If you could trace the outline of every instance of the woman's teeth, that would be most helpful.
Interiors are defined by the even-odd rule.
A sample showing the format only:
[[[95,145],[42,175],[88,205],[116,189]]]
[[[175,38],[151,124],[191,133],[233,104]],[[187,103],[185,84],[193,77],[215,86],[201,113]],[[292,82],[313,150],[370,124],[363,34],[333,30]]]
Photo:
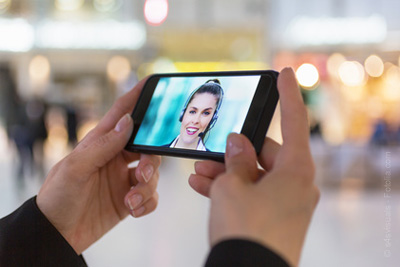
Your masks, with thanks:
[[[186,130],[189,135],[191,135],[195,134],[198,130],[197,128],[187,128]]]

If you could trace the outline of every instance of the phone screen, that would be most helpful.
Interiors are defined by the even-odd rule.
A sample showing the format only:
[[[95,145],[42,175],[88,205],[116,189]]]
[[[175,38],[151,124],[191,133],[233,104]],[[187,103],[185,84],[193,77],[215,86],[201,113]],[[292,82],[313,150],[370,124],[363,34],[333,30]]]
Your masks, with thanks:
[[[152,146],[195,150],[221,153],[225,153],[226,140],[229,133],[234,132],[240,133],[242,129],[262,75],[223,76],[204,76],[160,77],[155,88],[148,107],[145,113],[133,142],[133,145]]]

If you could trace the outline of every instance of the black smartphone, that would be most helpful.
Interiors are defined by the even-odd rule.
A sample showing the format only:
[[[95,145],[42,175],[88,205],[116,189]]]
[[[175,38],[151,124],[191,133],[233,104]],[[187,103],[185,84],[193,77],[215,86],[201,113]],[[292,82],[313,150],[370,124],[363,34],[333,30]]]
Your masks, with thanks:
[[[180,157],[224,161],[224,156],[227,136],[232,132],[242,133],[247,136],[254,146],[257,153],[260,151],[279,98],[276,85],[278,72],[270,70],[256,71],[210,72],[188,73],[156,74],[149,77],[145,84],[132,115],[134,122],[134,131],[126,147],[128,151],[161,155],[176,156]]]

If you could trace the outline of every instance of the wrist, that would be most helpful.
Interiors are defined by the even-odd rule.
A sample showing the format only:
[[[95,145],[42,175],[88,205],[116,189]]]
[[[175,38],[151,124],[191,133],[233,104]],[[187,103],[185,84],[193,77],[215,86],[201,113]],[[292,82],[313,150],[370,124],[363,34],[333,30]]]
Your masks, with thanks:
[[[52,206],[47,205],[47,204],[52,202],[46,201],[46,198],[42,196],[41,192],[39,192],[35,199],[35,204],[38,210],[41,214],[51,225],[60,235],[70,247],[74,250],[77,255],[81,255],[84,250],[79,248],[80,247],[76,244],[79,242],[74,242],[74,240],[68,230],[63,227],[58,223],[56,218],[58,217],[57,213],[66,213],[61,210],[63,209],[54,210]],[[65,220],[64,223],[68,223]]]

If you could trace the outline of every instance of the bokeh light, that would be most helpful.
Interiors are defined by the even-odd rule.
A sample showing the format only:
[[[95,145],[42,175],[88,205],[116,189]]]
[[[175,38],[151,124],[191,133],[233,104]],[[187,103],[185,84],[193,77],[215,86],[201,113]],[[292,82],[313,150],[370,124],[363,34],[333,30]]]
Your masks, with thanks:
[[[339,68],[342,63],[346,61],[346,60],[345,56],[339,53],[334,53],[328,58],[327,63],[327,68],[329,75],[330,75],[338,79],[340,78],[339,75]]]
[[[400,100],[400,68],[397,66],[393,65],[388,68],[388,69],[385,73],[384,77],[384,81],[383,94],[383,98],[388,101],[396,101]]]
[[[84,0],[55,0],[55,5],[57,9],[64,11],[73,11],[79,9],[84,4]]]
[[[345,125],[338,116],[334,116],[334,118],[330,118],[328,119],[329,123],[325,123],[323,131],[325,141],[332,145],[338,145],[342,143],[346,140],[346,129]]]
[[[344,61],[340,66],[338,72],[339,70],[339,76],[341,80],[345,85],[350,86],[359,86],[363,84],[365,80],[365,74],[363,66],[358,62],[356,61]]]
[[[147,23],[153,26],[157,26],[162,24],[166,19],[167,18],[169,9],[167,0],[146,0],[145,4],[144,5],[144,15]]]
[[[130,63],[128,59],[122,56],[113,56],[109,61],[107,65],[107,74],[109,78],[115,82],[122,82],[126,80],[129,76],[131,69]]]
[[[30,61],[29,66],[29,76],[32,82],[37,83],[42,83],[47,81],[49,77],[51,68],[50,65],[49,61],[45,56],[41,55],[37,55]]]
[[[371,55],[366,59],[364,64],[366,72],[372,77],[379,77],[383,74],[384,68],[384,64],[382,60],[379,56],[375,55]]]
[[[122,4],[122,0],[94,0],[93,3],[94,6],[97,11],[102,12],[110,12],[118,10],[121,6]]]
[[[176,72],[176,68],[174,63],[171,59],[164,57],[160,57],[156,59],[153,64],[152,71],[154,73],[165,73]]]
[[[304,63],[297,69],[296,74],[297,79],[299,83],[303,88],[308,89],[313,89],[316,84],[318,83],[319,79],[319,74],[317,68],[313,65],[308,63]]]

